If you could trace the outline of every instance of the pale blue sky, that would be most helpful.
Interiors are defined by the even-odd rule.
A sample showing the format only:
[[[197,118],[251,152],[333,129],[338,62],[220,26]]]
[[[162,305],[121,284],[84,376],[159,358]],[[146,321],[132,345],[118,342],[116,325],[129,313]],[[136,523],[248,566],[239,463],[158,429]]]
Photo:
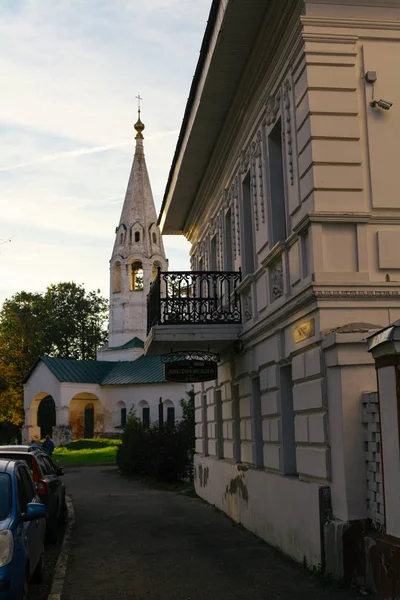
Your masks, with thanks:
[[[108,265],[134,151],[134,124],[137,116],[135,95],[142,95],[142,119],[145,123],[145,153],[157,210],[160,206],[209,11],[212,0],[5,0],[0,1],[0,242],[13,236],[12,242],[0,245],[0,302],[21,290],[42,291],[51,283],[70,280],[82,283],[89,289],[99,288],[108,297]],[[181,238],[166,236],[164,242],[172,270],[188,268],[188,243]]]

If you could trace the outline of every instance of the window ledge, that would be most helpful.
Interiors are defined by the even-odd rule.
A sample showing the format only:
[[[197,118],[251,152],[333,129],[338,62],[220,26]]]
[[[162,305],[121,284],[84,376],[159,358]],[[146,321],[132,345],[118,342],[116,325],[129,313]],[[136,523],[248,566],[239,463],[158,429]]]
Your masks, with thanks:
[[[286,244],[282,242],[278,242],[271,250],[267,256],[261,261],[261,263],[263,267],[267,267],[272,263],[283,253],[286,248]]]

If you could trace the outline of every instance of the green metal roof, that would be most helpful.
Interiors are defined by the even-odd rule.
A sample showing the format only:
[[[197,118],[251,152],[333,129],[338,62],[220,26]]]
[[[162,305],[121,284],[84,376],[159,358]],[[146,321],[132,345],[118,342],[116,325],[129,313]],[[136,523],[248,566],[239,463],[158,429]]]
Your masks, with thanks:
[[[105,361],[92,361],[71,359],[42,356],[40,359],[60,382],[93,383],[101,384],[102,381],[114,367],[116,363]]]
[[[102,380],[102,385],[132,384],[145,383],[158,383],[165,382],[164,373],[164,366],[160,356],[143,356],[134,361],[123,361],[115,363],[115,368]]]
[[[164,366],[160,356],[143,356],[134,361],[121,361],[117,362],[105,361],[86,361],[73,359],[57,358],[42,356],[39,360],[43,362],[60,382],[89,383],[94,383],[100,385],[125,385],[145,383],[160,383],[165,382],[164,373]],[[25,380],[27,380],[35,367],[30,372]]]

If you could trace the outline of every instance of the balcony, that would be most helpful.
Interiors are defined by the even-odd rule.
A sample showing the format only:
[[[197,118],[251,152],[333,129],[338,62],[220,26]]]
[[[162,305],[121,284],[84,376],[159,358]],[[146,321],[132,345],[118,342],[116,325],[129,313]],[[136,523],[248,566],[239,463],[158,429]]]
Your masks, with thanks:
[[[164,354],[174,351],[209,351],[217,353],[233,344],[238,338],[241,328],[241,310],[240,297],[237,289],[241,281],[241,272],[159,272],[151,287],[147,300],[147,339],[145,345],[145,354],[152,355]]]

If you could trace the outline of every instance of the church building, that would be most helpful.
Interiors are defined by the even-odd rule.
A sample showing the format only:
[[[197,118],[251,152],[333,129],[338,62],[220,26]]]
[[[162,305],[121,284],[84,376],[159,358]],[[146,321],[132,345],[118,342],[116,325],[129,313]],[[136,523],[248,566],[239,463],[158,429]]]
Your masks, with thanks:
[[[180,400],[186,397],[185,384],[165,382],[164,365],[160,356],[144,356],[147,321],[147,294],[159,268],[166,272],[168,265],[159,228],[143,147],[144,124],[140,121],[140,111],[136,126],[136,148],[120,220],[115,232],[115,242],[110,263],[110,311],[108,344],[97,352],[97,361],[88,361],[44,356],[39,358],[26,377],[24,383],[25,425],[23,435],[25,441],[42,438],[45,434],[51,434],[56,444],[83,437],[116,436],[121,432],[130,411],[134,410],[137,416],[147,425],[160,419],[171,422],[181,418]]]

